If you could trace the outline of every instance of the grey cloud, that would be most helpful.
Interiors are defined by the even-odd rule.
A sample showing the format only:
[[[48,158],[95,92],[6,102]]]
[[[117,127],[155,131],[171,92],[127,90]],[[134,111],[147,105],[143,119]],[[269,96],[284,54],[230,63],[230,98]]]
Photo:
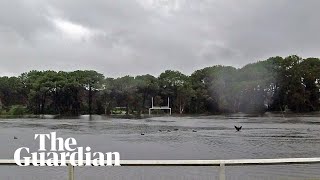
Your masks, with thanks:
[[[263,0],[259,1],[247,0],[201,0],[197,1],[185,0],[131,0],[97,0],[93,1],[83,0],[30,0],[26,1],[20,0],[0,3],[0,75],[16,75],[34,69],[74,70],[79,69],[93,69],[103,73],[107,76],[119,76],[127,74],[144,74],[148,73],[157,75],[167,69],[176,69],[188,74],[197,69],[218,64],[231,65],[239,67],[247,63],[278,55],[298,54],[304,56],[319,56],[318,48],[320,24],[318,24],[320,1],[314,0]],[[79,26],[94,32],[93,37],[75,39],[69,38],[53,23],[56,18]]]
[[[15,1],[0,1],[0,30],[1,36],[6,36],[4,35],[9,34],[14,35],[22,39],[31,40],[36,33],[40,31],[46,31],[50,30],[51,26],[49,22],[48,23],[45,17],[47,15],[44,7],[37,3],[36,4],[26,1],[20,0]]]

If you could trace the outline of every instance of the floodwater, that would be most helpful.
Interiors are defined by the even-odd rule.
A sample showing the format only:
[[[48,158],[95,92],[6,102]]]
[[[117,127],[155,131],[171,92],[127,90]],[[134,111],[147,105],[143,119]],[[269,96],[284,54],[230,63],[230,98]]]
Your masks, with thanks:
[[[0,159],[13,159],[14,152],[17,148],[25,146],[36,152],[40,143],[34,140],[34,134],[56,132],[58,136],[65,138],[72,137],[76,139],[79,146],[90,146],[93,152],[119,152],[122,159],[161,159],[165,160],[186,159],[231,159],[264,158],[283,158],[320,157],[320,115],[299,115],[283,117],[282,115],[268,114],[258,117],[249,117],[244,114],[238,114],[230,116],[172,117],[156,117],[144,119],[102,119],[97,116],[91,120],[85,117],[78,119],[0,119]],[[97,179],[136,180],[162,180],[203,179],[218,179],[218,167],[75,167],[75,180]],[[297,165],[233,166],[226,168],[227,179],[295,179],[320,179],[320,164],[299,164]],[[67,167],[32,167],[0,166],[0,179],[22,180],[27,179],[38,180],[55,179],[67,179]],[[234,125],[243,126],[241,132],[236,132]]]

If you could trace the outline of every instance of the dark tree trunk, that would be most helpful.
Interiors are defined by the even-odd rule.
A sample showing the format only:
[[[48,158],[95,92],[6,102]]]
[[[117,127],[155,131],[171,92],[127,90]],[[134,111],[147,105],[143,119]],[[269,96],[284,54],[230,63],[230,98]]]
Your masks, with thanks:
[[[90,84],[89,89],[89,103],[88,101],[89,105],[89,115],[92,115],[92,88]]]
[[[126,115],[130,114],[129,113],[129,104],[127,102],[126,107]]]
[[[45,96],[43,96],[41,100],[41,106],[40,113],[43,114],[44,114],[45,102]]]

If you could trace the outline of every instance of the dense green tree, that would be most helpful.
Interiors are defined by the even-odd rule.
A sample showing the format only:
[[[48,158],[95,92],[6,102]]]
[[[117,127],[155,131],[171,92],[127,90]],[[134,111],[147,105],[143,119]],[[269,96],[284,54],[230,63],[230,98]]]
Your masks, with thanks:
[[[238,70],[237,78],[235,82],[239,89],[237,88],[239,104],[240,102],[238,111],[249,112],[262,112],[266,110],[270,106],[272,97],[274,93],[275,75],[273,64],[274,59],[271,58],[265,61],[260,61],[256,63],[249,64]]]
[[[319,102],[320,96],[320,90],[319,92],[320,86],[320,63],[319,59],[315,58],[309,58],[300,63],[300,69],[302,78],[302,82],[304,90],[303,92],[304,94],[305,100],[304,104],[307,111],[314,111],[319,110],[320,106]]]
[[[135,79],[137,87],[137,92],[142,98],[141,104],[140,105],[139,112],[140,114],[142,110],[145,114],[147,108],[150,107],[151,102],[150,102],[151,98],[157,95],[159,91],[159,86],[158,79],[155,77],[151,75],[147,74],[147,75],[136,76]],[[147,103],[148,101],[149,103]]]
[[[114,88],[113,89],[113,93],[115,97],[117,102],[116,104],[121,107],[125,107],[126,109],[126,114],[129,114],[129,111],[137,108],[139,100],[141,100],[141,98],[137,96],[137,84],[134,77],[130,76],[123,76],[125,77],[118,78],[114,80],[113,84]]]
[[[78,71],[72,72],[72,74],[79,84],[81,88],[87,91],[88,93],[88,112],[91,116],[92,112],[92,103],[93,97],[96,91],[98,91],[102,88],[103,84],[104,76],[101,74],[95,71],[90,70],[86,70],[84,71]]]
[[[121,107],[125,109],[127,114],[137,114],[146,113],[151,104],[151,100],[153,96],[155,105],[167,105],[167,98],[170,97],[170,104],[173,113],[219,113],[281,111],[290,110],[294,112],[320,111],[320,61],[317,57],[304,59],[295,55],[284,57],[271,57],[266,60],[248,64],[239,69],[229,66],[213,66],[197,70],[188,76],[178,71],[167,70],[156,77],[151,75],[127,76],[116,78],[106,78],[98,72],[90,70],[81,70],[70,72],[58,71],[32,71],[22,74],[18,77],[0,77],[0,107],[2,112],[17,114],[28,112],[36,114],[58,114],[62,115],[97,114],[110,114],[114,108]]]
[[[24,89],[24,85],[20,79],[16,77],[8,77],[4,76],[6,77],[0,77],[0,100],[2,107],[8,109],[10,106],[15,105],[25,105],[27,102],[27,93],[25,87]]]
[[[194,72],[191,76],[192,86],[194,90],[195,96],[194,100],[196,105],[196,112],[199,112],[200,108],[200,112],[207,111],[214,113],[221,112],[226,112],[233,111],[234,107],[233,108],[235,99],[232,93],[234,80],[236,76],[236,69],[232,67],[228,66],[211,66],[213,67],[208,67],[198,71]]]
[[[189,77],[185,75],[178,71],[174,71],[168,70],[163,73],[161,73],[158,79],[159,79],[160,92],[163,97],[169,97],[172,105],[173,109],[174,112],[178,112],[181,114],[183,113],[186,107],[186,106],[190,101],[193,95],[193,93],[190,82]]]

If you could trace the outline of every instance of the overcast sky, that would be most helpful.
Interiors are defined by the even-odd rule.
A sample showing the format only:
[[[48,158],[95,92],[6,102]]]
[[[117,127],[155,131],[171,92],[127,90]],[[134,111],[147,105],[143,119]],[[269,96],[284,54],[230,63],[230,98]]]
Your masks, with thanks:
[[[297,54],[304,57],[320,57],[320,0],[314,0],[11,0],[0,0],[0,75],[16,75],[32,70],[61,70],[70,71],[80,69],[92,69],[102,73],[106,76],[115,77],[126,75],[150,74],[157,75],[167,69],[179,70],[187,74],[204,67],[220,64],[240,67],[247,63],[263,60],[271,56]]]

